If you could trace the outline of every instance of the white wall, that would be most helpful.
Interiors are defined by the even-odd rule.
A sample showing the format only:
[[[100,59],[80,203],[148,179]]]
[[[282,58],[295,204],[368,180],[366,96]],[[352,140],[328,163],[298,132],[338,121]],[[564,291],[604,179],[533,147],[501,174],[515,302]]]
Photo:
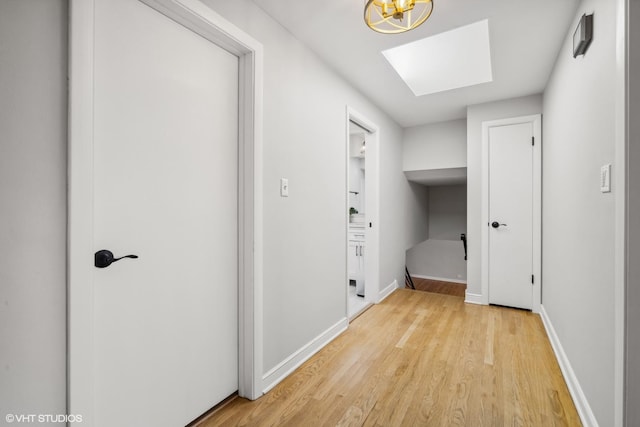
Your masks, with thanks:
[[[460,233],[466,233],[466,185],[453,185],[449,186],[435,186],[427,187],[429,196],[428,211],[428,240],[424,240],[406,251],[406,263],[411,274],[415,276],[419,276],[465,282],[467,277],[463,243],[460,239]]]
[[[361,157],[362,155],[361,150],[362,146],[366,143],[366,136],[364,132],[362,133],[350,133],[349,148],[349,153],[350,157]],[[351,123],[350,126],[353,127],[358,126]]]
[[[543,304],[597,421],[602,426],[614,426],[614,310],[615,198],[624,196],[614,187],[611,193],[600,193],[599,176],[601,164],[613,163],[615,156],[615,95],[616,91],[615,42],[615,20],[616,2],[608,0],[585,0],[580,4],[544,94],[543,157]],[[580,15],[594,12],[594,38],[587,54],[576,59],[572,58],[572,35]]]
[[[405,129],[403,140],[403,171],[465,167],[467,163],[467,153],[466,149],[467,139],[467,130],[466,119],[461,119],[413,127]]]
[[[448,186],[433,186],[429,187],[429,238],[439,240],[449,240],[460,241],[460,234],[466,232],[467,209],[466,192],[466,185],[452,185]]]
[[[468,251],[467,272],[467,294],[481,295],[481,252],[482,244],[481,240],[482,228],[482,172],[481,168],[482,162],[482,122],[487,121],[542,113],[542,95],[533,95],[513,99],[469,106],[467,110],[467,226]]]
[[[405,243],[404,250],[408,249],[421,242],[429,238],[429,191],[428,187],[412,182],[408,182],[410,194],[411,193],[404,211],[404,223],[408,225],[405,229],[406,234],[404,239]]]
[[[395,281],[401,286],[404,280],[405,249],[413,244],[414,239],[420,239],[428,233],[427,224],[424,220],[424,194],[420,190],[416,190],[407,180],[402,170],[402,131],[391,135],[381,132],[381,138],[391,138],[396,144],[381,144],[380,157],[381,161],[380,168],[381,210],[380,229],[381,239],[380,262],[380,286],[382,290]],[[413,210],[412,220],[407,219],[403,220],[402,212],[408,212]],[[418,205],[422,210],[414,210]]]
[[[366,200],[365,199],[365,187],[364,183],[365,177],[365,163],[364,158],[354,157],[350,157],[348,165],[349,171],[349,183],[348,188],[350,192],[348,196],[349,200],[348,207],[354,207],[361,214],[365,213]]]
[[[0,411],[3,421],[6,414],[66,414],[66,302],[66,138],[67,6],[64,0],[41,0],[37,1],[1,1],[0,6],[0,192],[2,199],[0,210],[0,335]]]
[[[345,108],[347,104],[380,126],[380,217],[373,225],[380,228],[380,288],[403,278],[405,225],[397,216],[412,195],[402,172],[401,129],[390,119],[340,78],[288,32],[254,4],[246,0],[233,1],[205,0],[206,4],[263,44],[265,73],[264,90],[264,328],[264,369],[269,370],[306,344],[345,316],[346,238],[345,190],[346,186]],[[279,197],[279,180],[282,176],[289,179],[290,190],[288,199]]]
[[[461,241],[428,239],[407,250],[406,255],[406,263],[410,274],[414,277],[420,277],[462,283],[466,282],[466,262],[464,259],[464,248]]]

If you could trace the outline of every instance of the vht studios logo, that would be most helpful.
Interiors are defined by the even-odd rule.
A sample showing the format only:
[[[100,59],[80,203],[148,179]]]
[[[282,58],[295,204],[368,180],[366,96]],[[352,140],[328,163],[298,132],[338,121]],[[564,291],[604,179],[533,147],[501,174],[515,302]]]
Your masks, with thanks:
[[[83,420],[82,415],[50,414],[7,414],[5,419],[7,423],[81,423]]]

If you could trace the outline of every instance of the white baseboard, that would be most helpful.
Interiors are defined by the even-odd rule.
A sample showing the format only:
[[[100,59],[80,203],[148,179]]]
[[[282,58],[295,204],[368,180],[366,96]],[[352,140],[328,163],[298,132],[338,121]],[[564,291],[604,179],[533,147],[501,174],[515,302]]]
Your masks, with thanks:
[[[412,277],[424,279],[440,281],[463,284],[467,284],[466,280],[455,279],[445,278],[430,276],[414,274],[411,274],[411,278]]]
[[[487,305],[484,299],[482,294],[476,294],[466,291],[465,294],[465,303],[475,304],[482,305]]]
[[[263,376],[263,393],[266,393],[284,379],[302,364],[347,329],[349,323],[347,318],[345,317],[332,326],[291,355],[265,374]]]
[[[549,317],[546,312],[544,306],[541,306],[540,315],[544,326],[560,367],[566,383],[575,405],[583,425],[586,427],[598,427],[598,423],[594,415],[586,398],[569,360],[561,344]]]
[[[377,302],[379,303],[383,301],[385,299],[399,287],[398,284],[397,280],[394,280],[391,284],[384,289],[379,292],[378,298]]]

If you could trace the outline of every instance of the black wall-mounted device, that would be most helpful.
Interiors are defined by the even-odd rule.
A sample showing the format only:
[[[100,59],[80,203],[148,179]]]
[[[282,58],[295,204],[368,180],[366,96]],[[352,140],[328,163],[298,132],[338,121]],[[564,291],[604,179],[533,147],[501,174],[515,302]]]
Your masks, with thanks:
[[[579,55],[584,55],[588,48],[591,43],[593,36],[593,14],[589,15],[583,14],[574,33],[573,38],[573,57],[575,58]]]

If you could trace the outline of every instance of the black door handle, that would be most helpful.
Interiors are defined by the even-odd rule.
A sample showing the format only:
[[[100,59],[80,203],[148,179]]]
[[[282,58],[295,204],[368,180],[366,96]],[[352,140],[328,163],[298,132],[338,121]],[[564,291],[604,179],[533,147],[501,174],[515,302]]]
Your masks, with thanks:
[[[136,255],[128,255],[117,258],[115,258],[112,252],[108,250],[103,249],[96,252],[94,256],[94,266],[98,268],[104,268],[110,266],[112,263],[124,258],[129,258],[136,259],[139,257]]]
[[[464,249],[464,260],[467,260],[467,242],[466,235],[467,234],[463,233],[460,235],[460,237],[463,243]]]
[[[499,228],[501,226],[507,226],[507,224],[503,224],[499,223],[496,221],[495,221],[491,223],[491,226],[494,228]]]

